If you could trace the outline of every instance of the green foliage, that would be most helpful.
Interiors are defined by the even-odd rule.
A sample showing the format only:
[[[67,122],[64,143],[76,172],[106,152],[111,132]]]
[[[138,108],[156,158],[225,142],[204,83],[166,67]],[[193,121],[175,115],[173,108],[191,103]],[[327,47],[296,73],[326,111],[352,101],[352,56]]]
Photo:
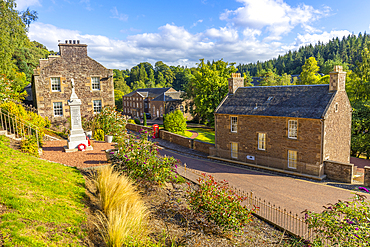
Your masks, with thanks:
[[[136,124],[134,119],[130,118],[129,120],[128,118],[128,123],[135,124]]]
[[[158,156],[158,149],[155,143],[148,141],[148,131],[141,130],[142,134],[138,136],[130,134],[120,135],[117,139],[117,147],[119,150],[118,156],[122,162],[117,165],[120,169],[133,179],[144,179],[144,180],[160,184],[167,182],[177,182],[180,178],[174,170],[177,166],[178,161],[172,157],[168,156],[162,157]]]
[[[204,63],[204,59],[201,59],[195,72],[186,89],[186,98],[193,100],[194,107],[190,111],[193,115],[197,115],[201,121],[210,125],[214,125],[214,111],[228,92],[228,78],[230,78],[232,73],[236,72],[236,69],[233,63],[230,64],[221,60],[214,62],[211,64]]]
[[[317,84],[320,82],[321,77],[318,73],[319,69],[320,69],[315,58],[313,57],[308,58],[305,63],[302,67],[302,71],[300,75],[300,84],[304,85]]]
[[[4,144],[5,137],[0,136],[0,182],[1,186],[0,195],[0,204],[10,210],[2,214],[0,224],[2,245],[7,246],[77,246],[81,239],[86,238],[86,234],[83,230],[86,224],[86,214],[84,211],[85,181],[81,174],[74,168],[67,167],[60,164],[48,162],[31,156],[12,149]]]
[[[362,154],[366,154],[369,159],[370,153],[370,128],[370,102],[366,101],[356,101],[352,103],[352,110],[353,108],[352,116],[351,151],[351,155],[358,157]]]
[[[39,157],[38,147],[37,143],[37,139],[35,135],[30,135],[29,137],[28,135],[26,139],[21,141],[21,150],[26,153],[28,153],[33,156],[38,157]]]
[[[187,127],[186,120],[186,119],[183,115],[183,114],[180,110],[176,110],[168,114],[165,114],[164,117],[163,121],[164,129],[167,131],[178,134],[183,134]]]
[[[248,198],[237,195],[229,186],[228,182],[224,181],[218,182],[210,175],[202,174],[202,177],[198,178],[200,186],[198,190],[189,193],[188,199],[192,209],[205,215],[207,219],[214,222],[226,231],[230,230],[241,231],[248,223],[252,221],[252,211],[251,211],[240,204]]]
[[[127,121],[125,117],[119,112],[118,112],[111,106],[107,106],[102,109],[100,113],[95,115],[94,118],[94,124],[93,122],[94,129],[96,128],[101,129],[103,130],[105,134],[115,136],[124,133],[126,129],[126,125]]]
[[[125,93],[119,90],[115,89],[114,88],[115,104],[117,110],[122,110],[123,108],[123,95],[124,97]]]
[[[140,125],[141,123],[139,119],[135,118],[134,120],[135,124]]]
[[[94,133],[94,139],[98,141],[104,141],[104,138],[105,134],[103,130],[101,129],[96,129]]]
[[[310,229],[313,229],[316,235],[313,242],[313,246],[326,246],[326,240],[330,241],[330,246],[368,246],[370,239],[370,223],[369,219],[370,215],[370,204],[366,197],[362,195],[356,194],[352,201],[340,201],[334,204],[329,204],[329,207],[325,207],[324,211],[320,213],[316,213],[308,211],[305,212],[306,223],[308,223]]]
[[[143,126],[147,126],[147,122],[146,113],[144,113],[143,118]]]

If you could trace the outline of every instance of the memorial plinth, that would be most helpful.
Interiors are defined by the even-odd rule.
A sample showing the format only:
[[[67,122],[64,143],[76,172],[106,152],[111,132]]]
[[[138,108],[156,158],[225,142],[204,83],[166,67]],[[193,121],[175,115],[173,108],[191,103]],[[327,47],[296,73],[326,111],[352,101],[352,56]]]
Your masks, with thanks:
[[[70,100],[68,100],[68,105],[70,106],[71,122],[71,126],[70,133],[68,136],[68,144],[65,148],[66,153],[67,152],[73,152],[78,151],[78,147],[80,144],[84,144],[86,146],[86,150],[92,150],[92,146],[88,146],[88,141],[82,127],[81,118],[80,106],[82,105],[81,101],[77,96],[75,92],[74,83],[73,78],[72,80],[72,92]]]

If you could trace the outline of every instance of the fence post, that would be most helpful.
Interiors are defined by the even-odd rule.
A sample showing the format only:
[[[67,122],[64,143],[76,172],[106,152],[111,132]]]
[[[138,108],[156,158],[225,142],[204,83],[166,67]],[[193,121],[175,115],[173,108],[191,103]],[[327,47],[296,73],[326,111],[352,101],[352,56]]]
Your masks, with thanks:
[[[252,209],[253,201],[253,191],[251,191],[250,194],[250,209]]]

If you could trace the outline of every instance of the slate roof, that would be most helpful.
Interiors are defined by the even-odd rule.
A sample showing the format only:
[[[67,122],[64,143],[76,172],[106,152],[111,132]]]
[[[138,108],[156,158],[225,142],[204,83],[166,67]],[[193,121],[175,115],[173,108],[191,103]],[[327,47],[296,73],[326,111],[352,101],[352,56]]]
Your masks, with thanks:
[[[138,89],[128,94],[124,95],[124,97],[129,97],[138,92],[145,97],[156,97],[161,94],[169,90],[171,88],[169,87],[165,88],[150,88]]]
[[[329,84],[323,85],[305,85],[283,86],[273,86],[239,87],[233,95],[228,95],[216,110],[214,114],[252,115],[267,116],[288,117],[305,118],[318,119],[322,118],[335,93],[329,92]]]
[[[181,91],[177,91],[179,92],[165,92],[161,94],[152,100],[153,101],[173,101],[182,100],[181,95],[183,92]]]

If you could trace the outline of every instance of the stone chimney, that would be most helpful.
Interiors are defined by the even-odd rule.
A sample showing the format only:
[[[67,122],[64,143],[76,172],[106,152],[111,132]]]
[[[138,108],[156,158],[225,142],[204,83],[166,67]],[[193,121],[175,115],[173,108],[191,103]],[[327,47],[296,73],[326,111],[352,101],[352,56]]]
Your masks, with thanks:
[[[237,89],[237,88],[245,86],[244,85],[244,78],[240,76],[242,75],[239,73],[232,73],[231,76],[231,78],[228,78],[229,95],[230,94],[234,94]]]
[[[335,67],[334,65],[334,71],[329,73],[330,75],[330,79],[329,90],[330,92],[339,91],[345,91],[345,86],[346,72],[343,72],[343,70],[342,66],[340,66],[336,65]]]
[[[85,44],[80,44],[80,41],[78,40],[65,40],[65,43],[58,43],[60,56],[65,57],[87,57],[87,45]]]

